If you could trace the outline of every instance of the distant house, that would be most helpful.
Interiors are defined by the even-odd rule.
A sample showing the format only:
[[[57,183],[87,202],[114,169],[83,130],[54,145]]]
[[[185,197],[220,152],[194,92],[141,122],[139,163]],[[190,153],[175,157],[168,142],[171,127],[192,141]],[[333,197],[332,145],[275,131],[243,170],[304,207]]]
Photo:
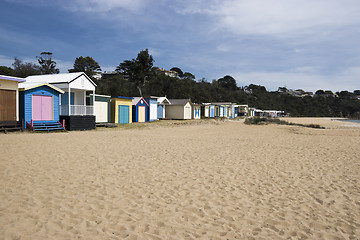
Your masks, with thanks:
[[[144,98],[140,97],[134,97],[132,100],[132,121],[135,122],[146,122],[148,121],[148,117],[149,105],[145,100]]]
[[[166,117],[166,118],[173,119],[191,119],[192,115],[192,103],[190,99],[170,99],[168,100],[172,103],[170,104],[165,105]]]
[[[157,99],[157,115],[158,119],[161,119],[166,118],[165,107],[166,104],[171,104],[171,102],[165,97],[160,97],[158,98]]]
[[[95,110],[94,112],[95,104],[95,97],[91,106],[86,104],[86,99],[89,93],[95,94],[95,89],[97,85],[83,72],[76,72],[74,73],[30,76],[26,78],[26,81],[32,83],[48,83],[55,87],[59,88],[65,92],[61,97],[60,104],[60,121],[65,120],[65,125],[67,130],[81,130],[94,129],[96,128],[95,121]]]
[[[115,97],[111,98],[111,122],[121,124],[125,124],[132,123],[132,102],[133,98],[132,97],[128,97],[118,96],[119,97]]]
[[[178,76],[178,72],[170,70],[166,70],[162,68],[163,69],[155,69],[156,73],[161,74],[163,74],[170,77],[177,78]]]
[[[25,123],[25,128],[31,127],[33,130],[50,131],[50,130],[65,129],[59,121],[59,103],[61,96],[64,92],[60,89],[53,86],[47,83],[38,83],[27,82],[19,84],[19,114],[21,119],[24,119]]]

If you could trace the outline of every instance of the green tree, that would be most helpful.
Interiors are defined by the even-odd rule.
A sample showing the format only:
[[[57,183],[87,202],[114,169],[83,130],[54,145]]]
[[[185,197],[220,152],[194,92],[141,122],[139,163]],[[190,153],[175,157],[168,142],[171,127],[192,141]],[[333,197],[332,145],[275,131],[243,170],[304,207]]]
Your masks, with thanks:
[[[24,78],[33,75],[38,75],[41,73],[41,69],[40,66],[37,65],[29,62],[24,62],[16,57],[14,58],[13,69],[13,75],[17,77],[22,77]]]
[[[218,79],[218,81],[221,87],[225,88],[229,90],[232,90],[233,91],[237,89],[236,80],[231,76],[227,75],[222,78]]]
[[[56,62],[52,60],[52,53],[50,52],[41,52],[40,56],[37,56],[38,62],[40,65],[40,74],[57,74],[60,72],[58,68],[56,68]]]
[[[119,72],[120,73],[124,76],[124,78],[129,80],[129,81],[134,83],[136,88],[139,90],[140,95],[142,95],[142,88],[144,88],[149,79],[153,74],[152,70],[154,61],[153,57],[149,54],[148,49],[139,52],[136,59],[128,60],[126,60],[118,65],[115,71]]]
[[[12,76],[14,71],[12,68],[5,66],[0,66],[0,75],[5,75]]]
[[[191,80],[195,81],[193,80],[195,80],[195,75],[193,75],[193,74],[189,72],[185,72],[182,77],[182,79]]]
[[[181,69],[177,67],[174,67],[170,69],[170,71],[174,71],[177,72],[179,77],[182,78],[184,74],[182,70]]]
[[[101,69],[99,64],[90,56],[84,57],[81,56],[76,58],[73,67],[73,69],[68,69],[69,72],[83,72],[87,75],[92,78],[96,73],[101,72]]]

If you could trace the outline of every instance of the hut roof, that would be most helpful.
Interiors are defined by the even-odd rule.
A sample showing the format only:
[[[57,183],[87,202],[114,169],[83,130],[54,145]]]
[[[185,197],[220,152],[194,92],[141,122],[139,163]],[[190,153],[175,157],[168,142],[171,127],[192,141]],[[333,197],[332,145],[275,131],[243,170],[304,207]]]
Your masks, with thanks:
[[[27,79],[17,77],[2,75],[0,75],[0,79],[3,80],[7,80],[21,82],[25,82],[26,80]]]
[[[40,75],[30,76],[26,78],[26,81],[32,82],[53,83],[70,83],[82,76],[86,77],[90,82],[90,83],[96,87],[97,85],[83,72],[76,72],[72,73],[56,74]]]
[[[172,103],[169,105],[184,105],[188,103],[188,101],[191,105],[192,104],[190,99],[170,99],[168,100]]]
[[[165,97],[159,97],[157,100],[158,103],[161,104],[171,104],[171,102],[169,101],[170,100]]]
[[[28,90],[39,87],[43,86],[47,86],[63,94],[64,92],[64,91],[50,84],[46,83],[42,83],[28,82],[21,82],[23,83],[19,83],[19,89],[22,90]]]
[[[149,107],[149,105],[145,100],[143,97],[134,97],[132,101],[132,105],[137,105],[140,100],[143,100],[148,107]]]

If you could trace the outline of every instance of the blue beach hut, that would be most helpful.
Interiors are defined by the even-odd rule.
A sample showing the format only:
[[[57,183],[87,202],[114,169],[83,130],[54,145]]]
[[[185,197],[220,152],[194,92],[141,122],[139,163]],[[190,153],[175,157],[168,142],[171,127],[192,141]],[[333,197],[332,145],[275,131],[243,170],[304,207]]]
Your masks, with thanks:
[[[149,105],[145,100],[144,98],[140,97],[134,97],[132,101],[132,121],[135,122],[146,122],[148,121],[148,117]]]
[[[47,83],[30,83],[27,82],[19,84],[19,115],[20,119],[24,119],[25,123],[25,129],[30,127],[34,130],[45,130],[64,129],[63,124],[59,122],[59,106],[61,95],[65,92],[60,89],[53,86]]]
[[[171,102],[165,97],[159,97],[157,100],[157,115],[158,119],[162,119],[166,118],[165,107],[166,104],[171,104]]]

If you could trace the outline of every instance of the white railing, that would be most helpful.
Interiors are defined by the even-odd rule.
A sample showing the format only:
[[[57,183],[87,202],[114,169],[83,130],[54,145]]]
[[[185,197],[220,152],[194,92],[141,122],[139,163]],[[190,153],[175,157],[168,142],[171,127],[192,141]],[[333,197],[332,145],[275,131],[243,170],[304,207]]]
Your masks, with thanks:
[[[66,116],[73,115],[94,115],[94,110],[93,106],[75,105],[70,105],[70,115],[69,112],[69,105],[60,105],[60,115]]]

